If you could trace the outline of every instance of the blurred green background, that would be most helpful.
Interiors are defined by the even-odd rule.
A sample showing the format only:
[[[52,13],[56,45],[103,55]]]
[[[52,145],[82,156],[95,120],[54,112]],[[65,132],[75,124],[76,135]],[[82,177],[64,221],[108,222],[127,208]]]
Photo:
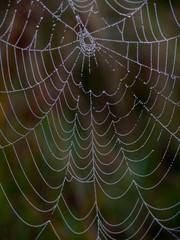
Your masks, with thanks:
[[[174,10],[174,16],[169,1],[130,1],[97,1],[99,13],[89,13],[89,4],[86,13],[74,12],[67,1],[63,1],[62,7],[57,10],[62,1],[0,1],[0,120],[0,163],[0,240],[35,239],[40,232],[39,239],[61,239],[96,239],[99,231],[99,239],[155,239],[178,239],[180,219],[179,212],[180,193],[179,130],[179,111],[180,41],[180,1],[170,1]],[[83,25],[88,20],[86,28],[95,41],[96,51],[94,56],[84,58],[82,46],[77,35],[83,26],[77,25],[76,14],[80,16]],[[71,228],[78,232],[82,232],[90,225],[97,213],[97,206],[100,212],[91,228],[84,234],[74,234],[68,227],[57,208],[54,212],[45,210],[53,208],[61,190],[64,196],[57,201],[62,214]],[[94,188],[93,175],[87,183],[77,182],[71,175],[77,176],[82,179],[92,172],[94,165],[96,170],[96,188]],[[87,219],[82,221],[75,221],[68,211],[65,201],[76,218],[86,217],[96,200],[97,205]],[[103,192],[100,186],[111,196],[115,198],[126,192],[131,183],[131,188],[121,199],[110,200]],[[105,238],[101,222],[111,231],[120,231],[120,234],[110,234]],[[91,107],[95,121],[104,123],[91,125],[92,118],[91,113],[84,115]],[[115,185],[106,185],[102,180],[112,183],[122,177],[124,179]],[[114,226],[124,221],[121,225],[108,227],[102,217]],[[49,220],[51,221],[42,232],[42,224]],[[88,45],[91,37],[83,39]],[[86,5],[82,2],[76,2],[77,6]],[[145,202],[158,209],[149,208]],[[117,2],[126,6],[124,10]],[[74,123],[77,114],[79,120]],[[95,2],[93,10],[97,11]],[[91,138],[91,131],[95,134]],[[124,28],[123,34],[119,31]],[[80,149],[79,144],[85,149]],[[76,164],[82,169],[77,169]],[[117,103],[120,98],[124,99]],[[116,159],[112,164],[112,159]],[[135,205],[135,210],[131,213]],[[171,219],[166,221],[161,219]]]

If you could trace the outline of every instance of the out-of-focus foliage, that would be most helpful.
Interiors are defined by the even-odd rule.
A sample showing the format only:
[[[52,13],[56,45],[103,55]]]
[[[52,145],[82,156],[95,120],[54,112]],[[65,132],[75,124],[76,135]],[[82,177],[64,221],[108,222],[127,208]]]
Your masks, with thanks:
[[[33,225],[44,223],[50,218],[52,225],[48,224],[46,228],[41,234],[39,239],[57,239],[52,224],[62,240],[77,239],[96,240],[99,221],[95,220],[96,225],[83,235],[76,235],[71,232],[58,211],[46,213],[41,213],[28,203],[27,199],[40,209],[47,209],[54,206],[43,201],[36,193],[32,187],[44,198],[52,201],[58,197],[60,188],[51,192],[40,175],[52,186],[57,186],[63,182],[64,186],[63,190],[64,196],[74,215],[81,217],[86,215],[90,211],[95,199],[104,218],[114,225],[130,216],[121,229],[121,235],[111,235],[116,239],[128,239],[137,231],[136,235],[129,239],[140,239],[147,230],[145,240],[151,240],[159,230],[158,218],[174,216],[178,211],[179,205],[168,212],[153,209],[147,217],[147,206],[143,205],[141,215],[136,209],[131,218],[130,214],[139,196],[135,185],[127,195],[118,200],[111,200],[105,197],[98,184],[95,198],[93,182],[81,183],[71,179],[70,173],[66,176],[69,181],[64,182],[65,171],[61,174],[50,170],[44,160],[44,157],[54,169],[58,169],[67,163],[59,163],[50,151],[60,158],[66,156],[66,149],[70,148],[76,164],[82,167],[86,166],[82,159],[78,158],[78,154],[87,157],[89,150],[82,152],[77,143],[77,135],[73,136],[65,143],[58,138],[58,133],[67,140],[72,125],[62,120],[62,124],[65,130],[59,133],[59,116],[65,115],[70,122],[74,119],[76,112],[71,110],[77,106],[67,86],[63,89],[65,97],[51,87],[52,83],[48,81],[42,85],[36,68],[37,62],[43,78],[54,72],[57,67],[57,72],[50,77],[57,89],[61,89],[63,85],[59,80],[59,73],[62,79],[67,79],[67,73],[63,68],[71,69],[76,60],[79,49],[63,65],[62,62],[79,43],[76,34],[70,29],[66,28],[59,18],[54,19],[48,10],[54,12],[58,5],[55,0],[40,1],[47,9],[42,8],[38,1],[21,0],[17,5],[17,1],[0,1],[0,52],[0,133],[0,182],[4,188],[0,190],[0,240],[20,240],[35,239],[41,231],[42,227],[34,228],[25,224],[17,216],[14,211],[25,221]],[[134,94],[139,102],[145,102],[150,95],[150,99],[148,109],[156,105],[151,112],[146,111],[139,125],[137,120],[142,110],[142,105],[138,106],[129,118],[124,118],[116,127],[118,132],[125,134],[137,122],[138,127],[129,140],[126,136],[122,137],[129,152],[126,157],[138,159],[134,162],[129,160],[129,168],[140,175],[151,173],[160,164],[158,171],[146,178],[140,178],[129,173],[117,188],[112,186],[104,187],[112,196],[117,196],[124,192],[133,181],[146,188],[153,186],[157,181],[163,180],[159,185],[151,190],[141,190],[142,198],[151,205],[163,209],[180,201],[180,181],[179,143],[178,139],[180,134],[172,134],[179,124],[180,116],[178,106],[172,115],[171,102],[166,104],[166,110],[158,123],[158,117],[165,105],[163,98],[157,98],[159,90],[166,86],[165,96],[168,96],[168,88],[165,82],[167,76],[174,75],[168,83],[171,90],[174,76],[180,76],[180,26],[174,22],[169,1],[149,1],[148,6],[151,22],[149,26],[148,18],[144,18],[144,27],[138,13],[134,15],[137,31],[143,40],[143,26],[147,37],[148,47],[146,41],[140,45],[139,61],[137,64],[137,43],[131,44],[127,54],[126,41],[119,43],[115,41],[98,41],[107,48],[120,53],[116,60],[109,58],[105,63],[106,53],[100,50],[96,55],[98,66],[95,61],[86,57],[82,71],[83,53],[79,58],[73,71],[76,87],[70,75],[69,83],[74,96],[79,99],[79,107],[85,114],[93,101],[93,108],[100,109],[108,102],[117,102],[119,95],[126,93],[123,101],[111,107],[112,115],[103,126],[96,126],[97,131],[104,133],[111,122],[115,121],[114,116],[126,116],[134,104]],[[108,24],[112,24],[123,19],[105,0],[97,1],[100,13],[90,21],[87,28],[90,33],[103,26],[102,17],[109,20]],[[62,214],[70,226],[77,231],[82,231],[93,221],[93,216],[86,220],[79,223],[73,220],[64,204],[63,198],[58,202],[61,207]],[[114,140],[98,157],[108,163],[109,159],[115,157],[122,145]],[[76,86],[81,82],[86,92],[90,90],[97,95],[105,91],[110,95],[118,89],[119,80],[126,76],[128,67],[128,77],[123,81],[118,95],[111,97],[104,94],[101,98],[91,97]],[[112,27],[94,34],[94,38],[118,39],[120,33]],[[134,33],[132,17],[131,15],[124,31],[125,38],[134,42],[139,41]],[[77,128],[81,136],[85,139],[89,136],[89,131],[84,130],[92,120],[89,114],[88,117],[81,117],[81,123],[84,128],[77,124]],[[142,146],[143,150],[133,155],[128,144],[136,140],[143,132],[151,116],[151,121],[146,130],[146,134],[135,147],[136,150]],[[62,15],[64,21],[73,28],[77,23],[71,7]],[[51,34],[54,35],[50,46],[54,49],[50,55],[48,51],[34,55],[36,49],[43,49],[47,47]],[[180,77],[176,77],[176,86],[170,99],[176,101],[179,97]],[[127,167],[124,161],[120,170],[109,178],[112,182],[124,174]],[[172,228],[180,225],[180,217],[178,213],[172,222],[166,222],[166,228]],[[178,21],[180,22],[180,2],[171,0]],[[100,144],[107,144],[114,134],[113,129],[103,139],[96,136]],[[157,21],[154,6],[156,2],[158,11],[158,18],[165,40],[158,31]],[[174,239],[172,235],[163,230],[157,239]],[[31,46],[34,51],[25,50],[32,40],[36,30],[38,41]],[[64,44],[73,43],[61,50],[62,60],[57,49],[64,36]],[[156,92],[150,93],[151,89],[142,82],[147,82],[151,73],[151,88],[157,84]],[[174,36],[177,40],[176,57],[176,63],[172,73],[174,53]],[[96,121],[102,122],[106,115],[107,110],[95,116]],[[112,166],[104,168],[106,172],[118,168],[120,160]],[[86,142],[79,137],[78,141],[85,149],[92,139]],[[151,33],[152,25],[157,44],[152,45],[148,43],[155,41]],[[36,86],[24,91],[14,91],[18,89],[28,89],[27,78],[31,86]],[[164,129],[157,146],[154,146],[162,128]],[[88,14],[79,13],[80,18],[85,21]],[[89,171],[88,167],[79,174],[86,176]],[[115,146],[107,158],[103,155],[111,149],[113,145]],[[134,85],[134,80],[140,70],[143,71]],[[16,8],[17,14],[11,26],[11,20]],[[148,157],[147,153],[156,148],[155,153]],[[157,218],[148,230],[154,214]],[[28,23],[21,38],[21,32],[26,23],[26,19]],[[7,9],[9,16],[3,23]],[[169,116],[172,116],[170,127],[168,126]],[[153,54],[153,63],[150,62],[150,54]],[[92,154],[85,160],[90,163]],[[151,133],[155,122],[157,129]],[[27,19],[29,9],[31,9],[31,16]],[[50,110],[49,105],[53,106],[53,115]],[[138,218],[133,225],[131,219]],[[23,63],[21,49],[23,49],[24,59]],[[157,54],[159,54],[159,67],[157,61]],[[66,97],[71,107],[67,107]],[[138,1],[129,1],[131,5]],[[137,161],[146,157],[146,161]],[[146,223],[140,227],[146,217]],[[42,23],[38,16],[43,16]],[[27,74],[23,69],[26,64]],[[20,76],[24,85],[21,87]],[[151,140],[146,144],[149,135]],[[45,70],[42,60],[42,54],[44,60]],[[54,144],[58,139],[58,147]],[[20,75],[17,72],[17,62]],[[20,121],[26,128],[22,128]],[[117,230],[113,226],[111,231]],[[163,177],[169,168],[168,174]],[[119,159],[124,159],[120,154]],[[172,37],[172,41],[166,40]],[[59,146],[63,151],[59,151]],[[16,133],[14,129],[21,134]]]

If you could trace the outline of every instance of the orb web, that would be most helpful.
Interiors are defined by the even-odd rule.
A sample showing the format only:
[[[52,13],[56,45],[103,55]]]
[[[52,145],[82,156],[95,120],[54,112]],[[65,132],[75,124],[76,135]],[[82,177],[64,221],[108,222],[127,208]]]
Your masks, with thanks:
[[[179,53],[180,25],[179,4],[173,1],[124,0],[59,0],[55,1],[35,0],[1,2],[0,27],[0,122],[0,149],[1,161],[0,178],[1,220],[2,238],[16,239],[20,236],[24,239],[92,239],[102,240],[119,239],[180,239],[179,150],[180,146],[179,113],[180,100],[178,92],[180,76],[179,65]]]

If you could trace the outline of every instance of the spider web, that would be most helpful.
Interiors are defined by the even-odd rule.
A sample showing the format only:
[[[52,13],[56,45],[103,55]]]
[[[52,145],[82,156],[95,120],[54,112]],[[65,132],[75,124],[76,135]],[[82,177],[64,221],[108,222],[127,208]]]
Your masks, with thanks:
[[[0,28],[0,96],[1,100],[0,111],[0,143],[1,167],[0,171],[1,201],[1,236],[10,239],[168,239],[180,239],[179,149],[180,147],[179,112],[180,101],[178,93],[179,83],[180,16],[178,12],[179,6],[175,1],[115,0],[63,0],[51,1],[43,0],[11,1],[1,1]]]

